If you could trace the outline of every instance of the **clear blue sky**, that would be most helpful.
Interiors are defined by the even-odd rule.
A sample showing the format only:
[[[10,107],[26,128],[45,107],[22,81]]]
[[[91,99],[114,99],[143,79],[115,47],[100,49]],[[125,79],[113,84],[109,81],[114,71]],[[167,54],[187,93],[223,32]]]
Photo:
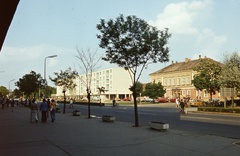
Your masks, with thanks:
[[[168,65],[173,61],[182,62],[185,58],[196,59],[200,55],[209,57],[218,61],[222,61],[224,54],[230,54],[235,51],[239,52],[240,46],[240,42],[239,38],[240,34],[240,1],[238,0],[140,0],[20,0],[19,4],[5,40],[0,56],[0,71],[5,71],[0,73],[0,86],[4,86],[8,88],[10,80],[15,79],[15,81],[10,83],[11,89],[15,88],[14,83],[16,81],[24,75],[29,73],[32,70],[44,76],[44,57],[51,55],[58,55],[58,58],[47,59],[47,76],[53,76],[53,72],[58,72],[66,69],[70,67],[80,72],[78,67],[80,62],[75,57],[77,54],[76,48],[85,50],[89,48],[102,54],[104,50],[99,48],[98,44],[99,42],[96,37],[97,31],[96,26],[102,18],[106,20],[111,18],[115,18],[122,14],[125,16],[134,15],[145,20],[150,24],[157,27],[161,30],[167,27],[172,35],[169,41],[170,53],[170,61],[166,63],[151,64],[143,73],[140,80],[142,82],[149,82],[149,74],[158,70]],[[101,68],[103,69],[116,66],[103,61]],[[52,85],[49,79],[49,84]]]

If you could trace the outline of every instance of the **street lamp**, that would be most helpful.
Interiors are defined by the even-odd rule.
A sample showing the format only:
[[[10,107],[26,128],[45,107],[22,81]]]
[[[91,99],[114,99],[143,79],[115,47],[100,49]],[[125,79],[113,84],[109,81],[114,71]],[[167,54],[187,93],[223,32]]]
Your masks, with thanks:
[[[53,58],[58,56],[56,55],[53,55],[45,57],[44,62],[44,79],[45,83],[44,84],[44,97],[46,97],[46,82],[47,84],[46,77],[46,62],[47,58]]]
[[[9,81],[9,98],[10,96],[10,91],[11,93],[10,88],[10,82],[14,81],[16,79],[13,79]]]

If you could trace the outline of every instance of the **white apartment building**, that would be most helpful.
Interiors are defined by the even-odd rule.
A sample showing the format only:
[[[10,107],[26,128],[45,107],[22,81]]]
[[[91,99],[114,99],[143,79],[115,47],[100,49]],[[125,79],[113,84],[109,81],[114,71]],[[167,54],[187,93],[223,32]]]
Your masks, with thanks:
[[[120,68],[112,68],[101,70],[95,71],[97,72],[92,72],[91,87],[91,93],[92,97],[97,96],[99,96],[99,92],[97,88],[100,87],[104,87],[106,91],[104,92],[105,99],[111,100],[114,98],[118,98],[122,99],[126,97],[132,97],[132,93],[129,89],[132,84],[132,82],[129,73],[123,68],[118,67]],[[86,87],[85,82],[86,84],[86,74],[82,74],[77,78],[74,81],[77,86],[72,90],[67,90],[66,93],[67,98],[72,98],[79,99],[86,98],[87,96]],[[57,89],[56,98],[60,98],[63,97],[62,87],[57,86]]]

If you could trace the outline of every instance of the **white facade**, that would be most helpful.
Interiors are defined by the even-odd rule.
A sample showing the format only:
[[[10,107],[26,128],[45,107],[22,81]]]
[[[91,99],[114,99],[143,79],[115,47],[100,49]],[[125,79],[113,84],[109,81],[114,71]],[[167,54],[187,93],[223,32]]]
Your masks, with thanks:
[[[94,72],[92,72],[91,87],[91,95],[94,96],[98,96],[99,94],[97,87],[104,87],[106,91],[104,94],[106,95],[106,98],[110,100],[114,98],[120,98],[131,97],[131,92],[129,89],[132,84],[132,82],[130,76],[128,72],[122,68],[111,68],[107,69],[101,70]],[[86,87],[85,82],[86,84],[86,76],[87,75],[83,74],[82,75],[78,75],[80,76],[74,80],[76,85],[77,85],[74,89],[70,91],[68,89],[66,92],[66,96],[78,99],[79,98],[83,98],[87,96]],[[58,97],[62,97],[63,95],[62,90],[58,85],[57,87],[57,92],[56,96]]]

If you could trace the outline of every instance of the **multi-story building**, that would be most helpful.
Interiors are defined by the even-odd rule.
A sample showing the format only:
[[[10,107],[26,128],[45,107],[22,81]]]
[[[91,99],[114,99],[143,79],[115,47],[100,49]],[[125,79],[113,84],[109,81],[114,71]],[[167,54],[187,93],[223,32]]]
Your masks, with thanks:
[[[99,96],[99,92],[98,88],[104,87],[105,88],[105,92],[104,94],[105,98],[110,100],[114,98],[120,98],[120,99],[128,97],[131,98],[132,94],[130,90],[129,89],[132,84],[132,82],[129,73],[123,68],[108,68],[110,69],[99,70],[95,72],[92,72],[91,81],[91,86],[90,88],[92,97],[97,96],[95,97]],[[86,87],[86,82],[89,82],[86,77],[86,74],[82,74],[77,78],[74,81],[77,86],[72,90],[67,90],[65,95],[69,98],[81,99],[86,97],[87,96]],[[57,91],[56,98],[63,97],[62,88],[58,86],[57,87]]]
[[[218,63],[220,63],[207,57],[202,58],[200,54],[199,59],[193,60],[186,58],[184,62],[173,62],[172,60],[172,64],[168,66],[150,74],[150,81],[161,82],[161,84],[165,87],[166,91],[165,97],[172,98],[180,97],[181,98],[190,98],[194,99],[196,98],[205,100],[209,100],[210,96],[206,91],[198,91],[191,82],[192,82],[194,76],[197,72],[193,70],[195,67],[199,66],[200,62],[201,59],[204,59],[208,61],[212,61]],[[218,92],[217,94],[213,95],[213,98],[219,98],[220,96]]]

